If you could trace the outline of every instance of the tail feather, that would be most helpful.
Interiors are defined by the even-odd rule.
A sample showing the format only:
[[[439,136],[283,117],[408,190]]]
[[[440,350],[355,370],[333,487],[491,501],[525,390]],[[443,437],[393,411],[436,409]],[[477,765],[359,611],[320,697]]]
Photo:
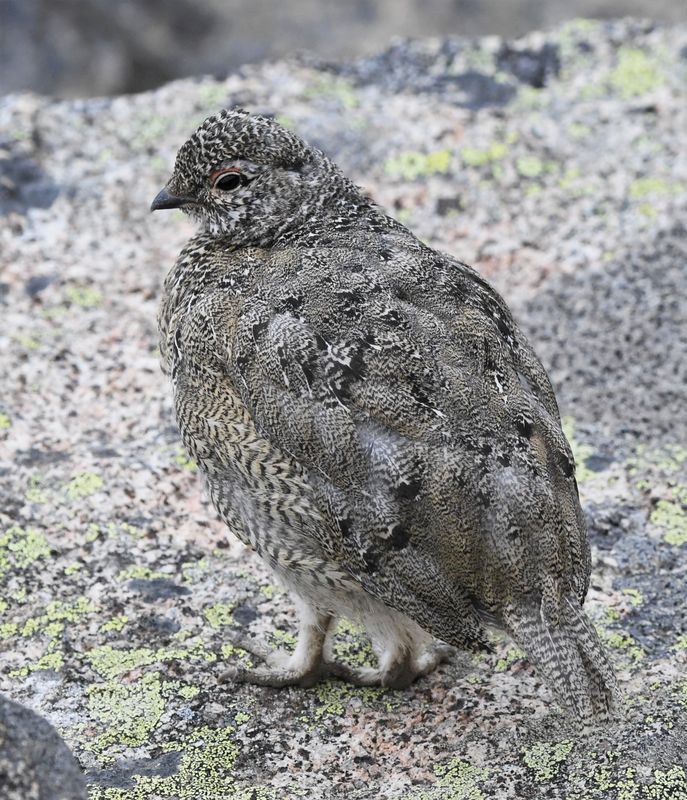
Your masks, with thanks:
[[[505,627],[516,642],[527,654],[550,686],[562,706],[584,721],[610,718],[617,704],[618,690],[615,674],[596,631],[575,597],[571,595],[563,598],[558,622],[554,623],[546,619],[539,604],[531,601],[509,606],[503,613]]]

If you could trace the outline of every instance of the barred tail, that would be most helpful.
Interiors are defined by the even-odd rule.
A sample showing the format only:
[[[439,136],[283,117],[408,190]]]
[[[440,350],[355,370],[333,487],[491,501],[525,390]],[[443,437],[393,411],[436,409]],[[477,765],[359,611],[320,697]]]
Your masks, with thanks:
[[[618,689],[614,672],[595,629],[575,597],[567,594],[562,600],[558,622],[554,623],[545,619],[539,604],[529,601],[509,607],[503,611],[504,626],[515,641],[527,654],[550,686],[561,705],[583,721],[610,719],[618,700]]]

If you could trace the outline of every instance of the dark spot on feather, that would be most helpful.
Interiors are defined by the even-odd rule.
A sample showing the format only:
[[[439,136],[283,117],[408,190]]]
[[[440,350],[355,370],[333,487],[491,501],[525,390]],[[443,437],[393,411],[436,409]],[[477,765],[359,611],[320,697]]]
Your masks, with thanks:
[[[515,421],[516,428],[520,434],[526,438],[530,438],[532,434],[533,430],[533,425],[531,421],[526,419],[523,417],[518,417]]]
[[[393,527],[389,541],[390,544],[393,549],[398,550],[403,549],[408,543],[410,539],[410,531],[406,528],[398,524]]]
[[[500,315],[496,317],[496,321],[498,329],[501,334],[505,339],[510,340],[514,339],[514,333],[510,326],[506,322]]]
[[[252,324],[252,335],[255,340],[268,328],[268,322],[264,321],[263,322]]]
[[[395,327],[401,324],[401,317],[397,310],[392,308],[387,308],[380,314],[379,319],[389,325]]]
[[[476,494],[477,498],[482,506],[486,509],[490,507],[491,503],[491,498],[488,492],[483,489],[478,488]]]
[[[557,453],[557,459],[559,466],[565,477],[571,477],[574,473],[574,463],[569,459],[565,453],[559,452],[561,453]]]
[[[509,466],[511,462],[510,463],[510,458],[508,454],[504,452],[500,452],[497,457],[499,463],[503,466]]]
[[[411,392],[415,400],[421,405],[429,407],[432,405],[427,389],[416,379],[412,379],[411,375]]]
[[[283,312],[287,311],[293,313],[302,307],[304,300],[303,296],[289,296],[281,299],[275,308],[275,311],[279,312]]]
[[[494,290],[491,287],[484,278],[483,278],[470,267],[462,262],[458,262],[466,269],[466,275],[477,285],[485,290],[490,298]]]
[[[418,495],[421,489],[422,484],[419,477],[413,477],[402,482],[396,487],[396,499],[403,499],[414,500]]]
[[[249,361],[248,357],[241,355],[235,357],[235,363],[239,371],[242,372],[248,363]]]
[[[469,295],[468,288],[464,281],[457,280],[451,280],[447,282],[447,287],[451,296],[456,300],[462,303],[466,300]]]
[[[352,529],[352,523],[349,517],[344,517],[337,520],[340,531],[343,537],[347,538],[351,535]]]
[[[313,383],[314,379],[314,374],[312,369],[309,363],[305,362],[301,364],[301,366],[306,382],[309,388],[312,388]]]
[[[359,302],[363,299],[361,294],[358,292],[350,290],[344,290],[336,293],[339,298],[343,300],[348,304],[353,304]]]
[[[367,571],[372,573],[376,571],[378,567],[379,559],[379,555],[374,548],[368,548],[363,554],[363,558]]]

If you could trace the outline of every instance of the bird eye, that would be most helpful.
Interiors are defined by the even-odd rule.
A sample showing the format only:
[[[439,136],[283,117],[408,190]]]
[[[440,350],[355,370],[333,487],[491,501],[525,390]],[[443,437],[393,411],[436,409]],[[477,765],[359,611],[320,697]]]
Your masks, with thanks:
[[[245,178],[240,172],[234,171],[227,171],[217,176],[214,181],[213,188],[222,190],[223,191],[233,191],[245,183]]]

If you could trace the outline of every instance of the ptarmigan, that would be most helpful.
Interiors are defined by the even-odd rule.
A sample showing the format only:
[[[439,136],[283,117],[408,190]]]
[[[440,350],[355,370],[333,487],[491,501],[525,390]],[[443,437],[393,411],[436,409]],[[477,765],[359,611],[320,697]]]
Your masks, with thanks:
[[[227,525],[268,563],[300,602],[301,624],[295,653],[272,652],[260,668],[234,671],[235,677],[269,686],[310,685],[327,672],[360,684],[402,687],[433,669],[446,654],[446,644],[472,649],[487,648],[485,625],[503,628],[525,650],[565,707],[582,719],[608,714],[617,691],[613,672],[598,637],[582,608],[590,577],[590,549],[578,497],[573,456],[561,428],[557,404],[546,372],[497,292],[469,266],[430,248],[374,204],[322,153],[270,119],[231,109],[208,118],[179,150],[172,178],[152,203],[152,209],[181,208],[202,224],[166,278],[159,322],[162,363],[173,384],[176,415],[184,444],[203,472],[212,502]],[[379,667],[358,669],[332,661],[326,638],[340,614],[362,620],[375,646]]]

